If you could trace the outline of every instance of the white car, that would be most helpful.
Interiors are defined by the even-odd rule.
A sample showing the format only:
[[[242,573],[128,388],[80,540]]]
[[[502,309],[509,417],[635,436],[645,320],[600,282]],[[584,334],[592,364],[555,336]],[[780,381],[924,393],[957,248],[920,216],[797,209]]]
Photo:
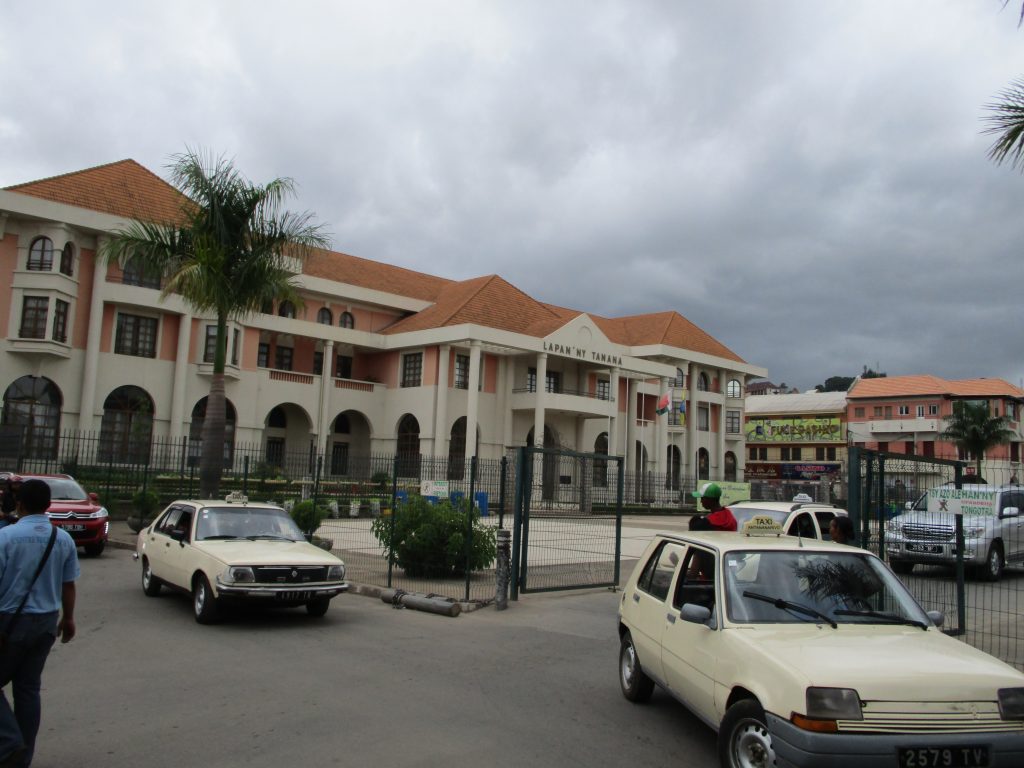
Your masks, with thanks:
[[[848,515],[847,511],[830,504],[815,502],[748,501],[735,502],[728,505],[737,521],[737,530],[742,530],[744,524],[757,515],[769,515],[781,526],[787,535],[830,540],[829,525],[834,517]]]
[[[941,632],[941,613],[926,613],[882,561],[869,552],[847,545],[789,537],[770,517],[754,517],[744,533],[702,532],[656,535],[624,588],[619,610],[619,680],[624,697],[637,703],[647,700],[657,684],[717,731],[721,766],[934,766],[1024,766],[1024,673]]]
[[[236,601],[281,606],[305,605],[308,613],[314,616],[324,616],[332,598],[348,590],[344,563],[338,557],[308,542],[299,527],[283,509],[272,504],[250,503],[243,496],[228,496],[226,500],[185,500],[172,502],[138,537],[135,558],[141,560],[143,589],[146,595],[156,597],[163,585],[192,594],[196,621],[205,624],[217,621],[221,604]]]

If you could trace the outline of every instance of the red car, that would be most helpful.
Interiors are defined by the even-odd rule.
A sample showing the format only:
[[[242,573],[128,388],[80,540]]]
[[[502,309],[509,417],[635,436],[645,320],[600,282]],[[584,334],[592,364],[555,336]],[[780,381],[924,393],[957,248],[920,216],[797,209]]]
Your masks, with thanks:
[[[18,474],[5,472],[0,474],[0,489],[6,490],[9,481],[15,485],[27,479],[41,479],[51,487],[51,504],[47,512],[52,523],[68,532],[79,546],[84,548],[86,556],[97,556],[102,553],[108,539],[109,519],[107,510],[98,503],[97,493],[88,493],[68,474]]]

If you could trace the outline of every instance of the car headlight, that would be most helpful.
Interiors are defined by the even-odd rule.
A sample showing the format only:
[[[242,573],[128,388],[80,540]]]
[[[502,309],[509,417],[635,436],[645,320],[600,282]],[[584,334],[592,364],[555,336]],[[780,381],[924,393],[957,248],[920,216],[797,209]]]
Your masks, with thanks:
[[[791,720],[796,726],[806,730],[825,732],[835,732],[839,729],[836,720],[863,720],[858,692],[853,689],[810,687],[806,691],[806,715],[792,713]]]
[[[231,566],[226,570],[222,576],[221,581],[226,584],[239,583],[251,583],[255,582],[254,572],[251,567],[239,566]]]
[[[108,517],[108,511],[104,508],[101,507],[100,509],[85,516],[85,517],[93,519],[105,518]]]
[[[1005,688],[998,690],[998,699],[1001,718],[1005,720],[1020,720],[1024,719],[1024,688]]]
[[[329,567],[327,575],[328,580],[344,580],[346,571],[343,563],[338,565],[333,565]]]
[[[896,519],[891,519],[886,522],[886,532],[890,534],[898,534],[901,532],[902,522]]]

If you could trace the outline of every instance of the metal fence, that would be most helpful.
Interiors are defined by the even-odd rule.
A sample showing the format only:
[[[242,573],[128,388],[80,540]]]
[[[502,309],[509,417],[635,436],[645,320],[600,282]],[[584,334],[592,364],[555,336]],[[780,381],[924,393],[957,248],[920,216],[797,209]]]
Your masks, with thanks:
[[[861,544],[887,561],[926,610],[939,610],[945,614],[944,631],[992,654],[1018,668],[1024,669],[1024,634],[1021,630],[1021,612],[1024,602],[1024,537],[1017,543],[984,533],[980,517],[970,514],[947,514],[926,508],[928,491],[941,488],[956,489],[978,484],[1005,489],[1018,479],[1011,468],[991,463],[978,466],[954,459],[927,458],[850,448],[850,512],[859,533]],[[997,582],[986,564],[993,548],[998,548],[1008,565]],[[1019,496],[1000,494],[1003,505],[1020,503],[1020,512],[1024,513],[1024,487]],[[992,509],[987,515],[997,521],[1004,510]],[[1018,530],[1014,518],[1008,530]],[[914,507],[925,514],[914,515]]]

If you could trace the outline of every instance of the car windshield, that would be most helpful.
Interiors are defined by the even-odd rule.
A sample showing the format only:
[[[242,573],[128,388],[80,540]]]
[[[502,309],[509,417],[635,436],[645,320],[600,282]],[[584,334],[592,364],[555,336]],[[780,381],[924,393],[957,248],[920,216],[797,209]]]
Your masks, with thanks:
[[[276,508],[233,506],[207,507],[200,510],[195,537],[196,541],[222,539],[281,539],[293,541],[304,540],[304,536],[295,522],[284,510]]]
[[[736,623],[792,623],[825,621],[834,624],[905,624],[924,628],[931,625],[931,621],[898,579],[874,556],[852,549],[848,552],[760,551],[734,551],[726,554],[724,573],[728,618]]]
[[[46,477],[40,479],[44,480],[50,488],[52,501],[82,501],[88,498],[86,493],[78,483],[72,479],[68,478],[60,478]]]

